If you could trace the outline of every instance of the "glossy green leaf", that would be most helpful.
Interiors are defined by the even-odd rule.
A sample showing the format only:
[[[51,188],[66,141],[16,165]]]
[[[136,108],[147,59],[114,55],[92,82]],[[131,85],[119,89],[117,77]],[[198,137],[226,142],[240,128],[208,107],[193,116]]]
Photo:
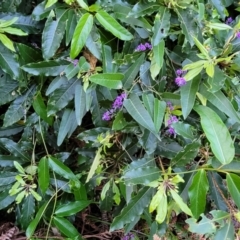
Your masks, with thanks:
[[[235,231],[234,226],[231,220],[228,220],[224,225],[223,227],[217,230],[213,240],[224,240],[235,239],[235,235],[234,233]]]
[[[200,81],[201,79],[200,77],[196,77],[191,80],[193,81],[188,81],[185,85],[180,88],[181,99],[182,113],[185,120],[191,111],[194,105],[196,97],[196,94],[198,90]]]
[[[155,99],[153,94],[151,93],[143,93],[142,97],[144,106],[150,115],[153,120],[154,120],[154,103]]]
[[[45,193],[49,186],[50,180],[49,169],[49,165],[48,158],[46,157],[42,157],[40,161],[38,167],[38,180],[39,186],[42,192]]]
[[[61,233],[63,233],[63,234],[71,239],[75,239],[76,237],[80,235],[77,230],[70,221],[64,218],[58,217],[54,217],[53,219],[53,223],[54,223]]]
[[[73,180],[78,182],[78,180],[76,176],[74,174],[70,169],[69,167],[68,167],[63,163],[59,160],[51,156],[49,157],[48,158],[49,166],[52,170],[53,171],[60,175],[60,176],[70,180]]]
[[[166,103],[165,101],[161,101],[156,98],[154,98],[154,112],[153,116],[154,115],[153,119],[156,131],[159,132],[162,125],[164,115],[166,107]]]
[[[70,62],[68,62],[64,60],[51,60],[47,61],[44,61],[36,63],[30,63],[23,66],[21,68],[28,73],[37,76],[41,75],[48,76],[57,76],[62,74],[69,63]]]
[[[75,214],[86,208],[91,202],[92,201],[87,201],[81,200],[83,201],[78,201],[69,203],[62,205],[56,209],[55,214],[58,216],[56,217],[61,217],[70,216]]]
[[[66,23],[67,18],[68,14],[66,9],[62,10],[63,9],[57,9],[56,12],[56,16],[55,16],[54,16],[53,12],[50,13],[48,18],[45,24],[42,35],[42,50],[44,59],[48,60],[49,59],[54,56],[55,53],[59,47],[64,36]],[[56,18],[56,20],[52,19],[55,17]]]
[[[0,192],[0,210],[1,210],[7,207],[12,204],[15,200],[15,196],[10,196],[9,193],[9,189],[7,189],[5,190]]]
[[[70,41],[72,40],[75,29],[77,25],[77,17],[75,13],[74,9],[69,9],[68,14],[67,20],[68,18],[68,20],[66,24],[66,37],[65,44],[68,45],[69,45]]]
[[[23,199],[22,204],[21,212],[22,214],[21,222],[20,222],[23,229],[27,229],[31,221],[32,218],[33,220],[33,216],[35,212],[35,201],[32,195],[31,194],[29,195]]]
[[[79,125],[81,125],[82,119],[84,116],[86,112],[86,94],[81,84],[77,84],[75,88],[75,96],[74,100],[75,104],[75,113],[78,126]]]
[[[45,7],[46,8],[48,8],[55,4],[58,0],[47,0]]]
[[[121,89],[122,87],[122,80],[124,77],[124,75],[120,73],[102,73],[104,74],[99,74],[91,75],[89,79],[90,81],[102,86],[106,87],[110,89]]]
[[[110,231],[114,231],[114,230],[123,228],[124,225],[131,222],[135,217],[140,215],[142,214],[144,209],[148,206],[149,203],[151,198],[152,198],[153,190],[152,188],[145,187],[141,189],[136,196],[132,198],[128,205],[127,205],[123,208],[121,212],[118,216],[114,218],[112,223],[110,227]]]
[[[225,8],[223,4],[223,1],[219,0],[210,0],[211,4],[215,7],[217,11],[220,15],[222,19],[223,20],[224,20],[226,16],[226,12]]]
[[[100,23],[106,30],[110,32],[115,36],[122,40],[131,40],[133,37],[131,33],[121,25],[110,15],[106,12],[102,10],[101,10],[99,11],[98,11],[96,15],[95,15],[97,19]]]
[[[16,180],[15,178],[18,173],[16,172],[0,172],[0,186],[3,186],[8,185],[15,182]]]
[[[193,127],[191,125],[183,123],[184,122],[175,122],[177,123],[172,123],[172,126],[177,134],[181,136],[186,139],[193,140],[194,140],[195,136],[194,138],[193,131]]]
[[[227,179],[227,186],[231,196],[238,208],[240,209],[240,177],[237,175],[232,173],[228,173],[227,176],[226,181]]]
[[[70,57],[73,59],[78,56],[78,55],[84,46],[89,35],[92,29],[93,25],[93,17],[91,14],[87,13],[85,13],[80,19],[76,27],[74,32],[72,41],[71,46],[70,53]]]
[[[159,45],[159,46],[161,53],[162,53],[163,50],[160,48],[164,48],[164,41],[160,41],[163,39],[167,36],[170,28],[170,21],[171,15],[169,9],[166,7],[161,6],[159,9],[159,13],[157,15],[156,13],[153,29],[154,34],[153,35],[152,42],[154,47]],[[157,58],[157,64],[160,66],[162,62],[161,55],[163,56],[163,54],[162,54]],[[159,53],[159,48],[158,51]],[[156,49],[155,52],[156,54]],[[156,60],[156,55],[155,58]]]
[[[157,134],[155,128],[153,121],[150,115],[146,109],[145,109],[137,95],[133,94],[131,94],[128,99],[125,99],[123,105],[124,103],[124,106],[128,112],[133,118],[134,120],[147,129],[153,133]]]
[[[14,35],[23,36],[27,36],[28,34],[24,32],[20,29],[9,27],[3,29],[4,33],[6,33]]]
[[[197,67],[188,71],[186,75],[184,77],[186,80],[187,81],[191,80],[197,76],[199,74],[200,74],[203,69],[203,65],[198,67]]]
[[[27,228],[26,231],[26,236],[29,238],[33,235],[36,229],[39,222],[42,218],[44,213],[45,212],[48,205],[46,204],[48,203],[44,203],[40,208],[37,213],[34,219],[34,221],[33,219]]]
[[[207,107],[203,106],[197,106],[193,109],[200,115],[201,119],[201,125],[203,129],[206,136],[210,143],[211,149],[214,154],[219,161],[223,164],[227,164],[231,162],[233,160],[235,153],[234,145],[229,132],[227,128],[224,124],[220,118],[214,111]]]
[[[8,48],[10,50],[14,52],[15,52],[15,49],[12,41],[4,34],[1,34],[0,32],[0,40],[4,46]]]
[[[153,55],[154,53],[153,58],[154,58],[156,63],[160,69],[162,68],[164,60],[164,56],[165,44],[164,40],[162,40],[155,46],[153,46]]]
[[[208,191],[209,187],[209,186],[205,170],[199,170],[195,175],[193,178],[192,183],[188,191],[189,195],[190,203],[190,207],[194,217],[197,219],[198,219],[201,214],[204,213],[206,204],[206,195]]]
[[[4,28],[12,25],[19,19],[16,17],[13,18],[9,20],[1,19],[0,20],[0,28]]]
[[[124,128],[127,124],[127,123],[123,115],[123,112],[121,111],[119,111],[115,117],[114,122],[113,120],[112,130],[120,130],[124,129]]]
[[[159,3],[155,2],[145,2],[147,3],[137,2],[139,3],[135,4],[131,11],[128,15],[128,17],[132,17],[136,18],[147,15],[150,15],[158,10],[161,5]]]

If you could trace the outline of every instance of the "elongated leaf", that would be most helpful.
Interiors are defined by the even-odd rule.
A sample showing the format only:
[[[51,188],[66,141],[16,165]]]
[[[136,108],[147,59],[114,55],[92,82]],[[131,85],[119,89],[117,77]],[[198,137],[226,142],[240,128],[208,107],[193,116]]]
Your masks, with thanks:
[[[200,93],[209,101],[221,111],[231,118],[235,121],[239,123],[240,123],[240,118],[236,112],[236,111],[231,103],[228,98],[224,95],[222,91],[218,91],[214,93],[209,92],[205,85],[202,85],[200,89]]]
[[[19,66],[19,64],[16,58],[16,55],[15,55],[9,50],[1,44],[0,45],[0,66],[4,72],[8,73],[13,79],[18,79],[20,75]]]
[[[75,113],[74,111],[66,108],[64,111],[62,119],[60,124],[59,131],[57,139],[57,145],[60,146],[63,142],[66,136],[73,132],[76,128],[77,127],[76,124],[73,124],[76,122],[76,118]]]
[[[49,186],[50,181],[49,168],[48,158],[47,157],[43,157],[40,161],[38,167],[38,178],[39,186],[42,192],[45,193]]]
[[[108,31],[109,31],[115,36],[122,40],[126,40],[124,41],[130,40],[133,38],[132,34],[121,25],[110,15],[106,12],[102,10],[101,10],[99,11],[98,11],[96,15],[95,15],[97,19],[104,28]]]
[[[137,95],[133,94],[131,94],[128,99],[125,99],[123,105],[124,103],[124,106],[127,110],[129,114],[133,117],[134,120],[147,129],[153,133],[154,133],[157,135],[153,121],[150,115],[147,111],[143,106],[140,100]]]
[[[12,140],[7,138],[0,138],[0,145],[7,149],[10,153],[17,157],[20,157],[22,161],[26,161],[28,162],[30,158],[30,156],[28,156],[28,154],[23,150],[25,149],[21,149],[20,143],[16,143]]]
[[[75,96],[74,100],[75,104],[75,113],[78,126],[79,125],[81,125],[82,119],[84,116],[86,112],[86,94],[81,84],[77,84],[75,88]]]
[[[158,10],[158,9],[161,5],[159,3],[155,2],[147,2],[141,3],[143,2],[137,2],[139,3],[135,4],[131,11],[128,15],[128,17],[132,17],[136,18],[147,15],[151,15],[153,13]]]
[[[165,38],[168,34],[168,32],[170,28],[170,19],[171,15],[169,10],[167,7],[163,7],[161,6],[157,15],[156,13],[153,30],[154,33],[152,43],[153,41],[153,46],[157,46],[161,41],[160,48],[164,48],[164,42],[162,41],[161,40]],[[160,64],[162,61],[162,60],[158,58],[161,58],[161,55],[156,59],[160,60],[156,63],[160,66]],[[162,55],[163,57],[163,54]]]
[[[70,216],[75,214],[86,208],[91,202],[92,201],[88,201],[82,200],[83,201],[78,201],[69,203],[62,205],[56,209],[55,214],[58,216],[56,217],[61,217]]]
[[[71,239],[75,239],[78,235],[79,237],[79,234],[77,230],[70,221],[64,218],[58,217],[54,217],[53,220],[54,223],[59,230],[61,232],[66,236],[70,238]]]
[[[63,79],[64,84],[59,88],[58,88],[51,94],[49,99],[48,102],[47,111],[48,109],[48,116],[55,114],[58,111],[62,109],[73,99],[75,91],[75,87],[79,84],[79,80],[77,79],[73,79],[69,81],[68,82],[66,78]],[[57,86],[57,85],[58,84],[54,85]]]
[[[23,118],[24,118],[28,110],[31,106],[31,103],[34,95],[36,91],[36,86],[34,85],[32,85],[28,90],[27,92],[22,95],[21,95],[16,99],[14,101],[9,107],[4,117],[4,127],[5,127],[9,126]]]
[[[184,118],[185,120],[191,111],[194,105],[197,91],[198,91],[199,85],[201,78],[198,76],[194,78],[193,77],[192,81],[188,81],[185,85],[180,88],[181,98],[182,113]]]
[[[62,60],[51,60],[49,61],[44,61],[36,63],[30,63],[23,66],[21,68],[28,73],[37,76],[41,75],[48,76],[57,76],[62,74],[69,63],[68,61]]]
[[[197,76],[199,74],[200,74],[203,68],[203,64],[202,66],[197,67],[188,71],[188,72],[184,77],[186,80],[187,81],[191,80]]]
[[[0,40],[5,47],[14,52],[15,52],[15,49],[12,41],[4,34],[1,34],[0,32]]]
[[[200,144],[199,142],[194,142],[185,146],[184,149],[179,152],[178,153],[171,161],[171,165],[184,166],[188,163],[189,163],[194,160],[194,159],[197,155],[199,150]]]
[[[89,80],[99,85],[112,89],[121,89],[122,87],[122,80],[124,77],[124,75],[120,73],[107,73],[103,74],[97,74],[90,76]]]
[[[17,173],[13,172],[0,172],[0,186],[3,186],[8,185],[16,181],[15,176],[16,178]]]
[[[123,228],[124,225],[131,222],[137,216],[141,215],[143,211],[149,204],[153,194],[153,189],[151,188],[145,187],[141,189],[136,196],[132,198],[128,205],[124,207],[120,214],[116,217],[114,219],[110,227],[110,231],[114,231],[114,230]]]
[[[224,6],[222,1],[220,0],[210,0],[210,1],[214,7],[215,7],[217,11],[220,15],[223,21],[225,19],[226,15],[226,10]]]
[[[70,52],[70,56],[73,60],[78,55],[84,46],[89,35],[92,29],[93,23],[93,17],[91,14],[87,13],[85,13],[80,19],[76,27],[74,32],[72,41],[71,46]]]
[[[42,57],[41,52],[26,45],[19,43],[17,45],[17,49],[19,53],[19,56],[21,64],[22,65],[30,63],[37,62],[42,60]]]
[[[60,176],[70,180],[73,180],[78,182],[78,180],[77,178],[71,170],[63,163],[59,160],[51,156],[48,158],[49,166],[52,170],[60,175]]]
[[[21,212],[22,216],[21,218],[21,222],[20,222],[23,229],[27,229],[30,223],[32,218],[33,218],[33,214],[35,213],[35,201],[33,196],[31,195],[33,194],[29,194],[28,196],[23,199]]]
[[[134,185],[138,184],[147,185],[151,182],[156,180],[159,179],[160,175],[159,169],[156,167],[152,167],[148,166],[146,167],[142,167],[133,169],[125,172],[122,177],[126,185]]]
[[[201,170],[197,172],[193,178],[193,180],[188,192],[189,194],[190,203],[190,207],[194,217],[197,219],[198,219],[200,215],[204,212],[206,204],[206,195],[209,188],[209,186],[205,170]]]
[[[157,132],[159,132],[162,125],[164,115],[166,107],[166,103],[165,101],[161,101],[156,98],[154,100],[154,117],[153,119],[155,127]]]
[[[227,128],[224,124],[220,118],[214,111],[207,107],[203,106],[197,106],[193,109],[200,115],[201,119],[201,124],[204,131],[208,140],[209,140],[212,151],[217,158],[222,164],[226,164],[231,162],[233,160],[235,153],[234,145],[229,132]]]
[[[44,203],[40,208],[37,213],[33,221],[31,221],[31,222],[26,230],[26,236],[29,238],[33,235],[40,220],[41,220],[44,213],[45,212],[47,207],[47,203]]]
[[[102,56],[103,68],[103,72],[106,73],[111,73],[113,70],[113,64],[112,51],[111,47],[107,45],[103,45],[102,48]]]
[[[53,20],[54,15],[50,13],[48,18],[45,24],[42,35],[42,44],[43,58],[47,60],[54,56],[55,53],[59,47],[64,35],[65,31],[66,22],[68,14],[66,9],[62,10],[63,9],[57,9],[56,12],[56,20]]]
[[[68,18],[68,20],[66,24],[66,38],[65,42],[66,46],[68,46],[73,37],[74,32],[77,25],[77,17],[75,13],[74,9],[69,9],[68,14],[67,20]]]
[[[145,55],[143,53],[124,73],[124,77],[122,81],[123,83],[123,87],[124,89],[128,89],[132,86],[133,82],[135,79],[139,71],[141,65],[142,65],[144,58]]]
[[[227,223],[225,223],[223,227],[217,230],[213,240],[225,240],[234,239],[235,233],[234,235],[235,230],[233,224],[231,220],[228,220]]]
[[[3,167],[12,167],[14,166],[13,162],[16,161],[20,162],[19,163],[21,162],[21,158],[13,156],[5,155],[0,155],[0,166]]]
[[[163,65],[164,60],[164,56],[165,44],[164,40],[162,40],[155,46],[153,46],[153,51],[154,55],[153,56],[157,65],[158,65],[159,69],[161,69]]]
[[[194,137],[192,129],[192,126],[188,124],[184,124],[183,122],[175,122],[177,123],[172,123],[172,127],[173,127],[176,133],[184,138],[192,140],[194,140],[195,137]]]
[[[154,118],[154,101],[155,99],[153,94],[151,93],[143,93],[142,97],[144,106],[145,107],[152,118],[153,120]]]
[[[231,196],[238,208],[239,210],[240,208],[240,177],[237,175],[232,173],[228,173],[227,176],[227,186]]]
[[[14,196],[10,196],[9,193],[9,189],[7,189],[1,192],[0,193],[0,210],[1,210],[7,207],[14,202],[14,201],[16,197]]]

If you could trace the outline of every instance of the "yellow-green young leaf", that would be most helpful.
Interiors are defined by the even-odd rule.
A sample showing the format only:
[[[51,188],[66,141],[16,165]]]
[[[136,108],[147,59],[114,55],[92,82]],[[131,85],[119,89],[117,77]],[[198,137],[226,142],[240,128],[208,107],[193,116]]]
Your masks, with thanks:
[[[9,27],[2,29],[4,32],[11,34],[21,36],[25,36],[29,34],[25,32],[24,32],[20,29]]]
[[[80,7],[81,7],[86,10],[88,10],[88,5],[83,1],[85,0],[76,0]]]
[[[198,67],[197,67],[188,71],[188,72],[184,77],[186,81],[188,81],[192,79],[199,74],[202,70],[203,69],[203,65]]]
[[[42,197],[36,192],[34,190],[30,188],[31,189],[29,189],[34,198],[38,201],[41,201],[42,199]]]
[[[15,23],[18,19],[18,17],[14,17],[13,19],[9,20],[1,20],[0,18],[0,28],[8,27],[9,26]]]
[[[70,5],[76,1],[74,0],[64,0],[64,2],[68,4],[69,5]]]
[[[170,192],[172,197],[177,204],[181,209],[184,212],[188,215],[190,216],[194,216],[193,215],[191,211],[187,205],[185,204],[183,200],[175,190],[171,189],[170,188]]]
[[[102,10],[99,10],[95,16],[100,23],[106,30],[110,32],[115,36],[122,40],[126,40],[124,41],[131,40],[133,37],[133,35],[126,29],[121,25],[110,15],[106,12]]]
[[[104,186],[102,189],[101,194],[101,200],[103,201],[105,199],[107,191],[109,190],[110,186],[110,181],[108,181]]]
[[[92,178],[96,170],[100,163],[101,157],[102,157],[101,155],[102,147],[98,148],[98,150],[92,164],[89,172],[87,178],[86,183]]]
[[[119,189],[113,180],[112,190],[114,194],[115,193],[113,197],[113,199],[117,205],[119,205],[121,200],[120,197],[120,193]]]
[[[199,60],[199,61],[188,64],[183,67],[183,70],[187,70],[194,69],[201,66],[205,66],[203,65],[208,61],[204,60]]]
[[[59,0],[47,0],[47,2],[45,6],[45,9],[50,7],[58,1]]]
[[[206,106],[207,102],[207,98],[204,97],[201,93],[197,92],[196,94],[198,98],[203,106]]]
[[[193,39],[196,45],[200,51],[206,58],[210,60],[210,57],[207,50],[206,49],[200,42],[197,38],[193,36]]]
[[[21,203],[26,193],[25,189],[24,191],[20,192],[17,196],[16,199],[15,199],[17,204]]]
[[[25,172],[23,168],[18,162],[14,161],[14,165],[15,167],[20,173],[25,174]]]
[[[162,196],[166,193],[165,192],[163,185],[161,185],[156,193],[153,197],[150,203],[149,208],[149,212],[151,213],[157,208],[160,203],[162,198],[164,197]]]
[[[12,41],[5,35],[0,33],[0,40],[4,45],[6,47],[12,51],[15,52],[15,49]]]
[[[167,206],[168,202],[167,201],[167,197],[165,193],[165,191],[162,195],[162,197],[160,202],[157,208],[156,222],[157,221],[160,225],[165,219],[167,214],[167,208],[168,210]]]
[[[205,68],[206,66],[206,72],[208,75],[209,76],[212,78],[214,75],[214,64],[213,63],[210,63],[206,64]]]
[[[232,29],[232,27],[226,24],[222,23],[210,23],[210,22],[206,25],[209,27],[213,29],[220,30],[228,30]]]

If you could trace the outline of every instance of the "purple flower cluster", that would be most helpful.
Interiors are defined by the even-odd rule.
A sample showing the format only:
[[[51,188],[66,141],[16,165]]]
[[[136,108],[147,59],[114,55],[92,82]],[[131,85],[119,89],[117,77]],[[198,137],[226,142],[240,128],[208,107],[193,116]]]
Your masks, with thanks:
[[[146,42],[147,43],[143,44],[142,43],[137,46],[135,50],[136,51],[141,52],[139,51],[151,50],[152,49],[152,45],[150,43]]]
[[[125,235],[120,239],[123,240],[130,240],[134,238],[134,234],[133,233],[129,233]]]
[[[80,60],[76,59],[73,60],[69,57],[67,57],[67,60],[72,63],[74,63],[72,64],[76,67],[79,61]]]
[[[185,72],[187,71],[181,70],[183,69],[178,69],[176,72],[177,77],[175,79],[176,86],[177,85],[180,87],[186,84],[186,79],[182,76],[187,73]]]
[[[236,37],[239,38],[240,38],[240,31],[239,31],[236,33]]]
[[[230,25],[233,21],[232,17],[228,17],[225,22],[227,25]]]
[[[172,128],[172,123],[178,122],[178,118],[176,116],[172,115],[171,115],[168,120],[167,123],[168,123],[168,127],[167,134],[172,135],[174,135],[175,138],[176,134],[176,133],[173,127]]]
[[[102,117],[102,120],[108,121],[111,120],[111,119],[116,111],[122,107],[124,99],[127,97],[127,94],[124,92],[118,96],[117,97],[114,101],[112,105],[112,108],[104,113]]]

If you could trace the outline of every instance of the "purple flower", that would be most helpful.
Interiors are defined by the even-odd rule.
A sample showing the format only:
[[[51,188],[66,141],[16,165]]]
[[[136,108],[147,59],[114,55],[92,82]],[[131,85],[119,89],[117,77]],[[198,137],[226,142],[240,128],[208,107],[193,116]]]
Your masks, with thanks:
[[[186,84],[186,79],[183,77],[178,76],[178,77],[175,78],[175,83],[180,87]]]
[[[135,50],[136,51],[140,52],[139,51],[151,50],[152,49],[152,45],[150,43],[146,42],[147,43],[143,44],[142,43],[137,46]]]
[[[229,25],[233,22],[233,21],[232,17],[230,17],[226,19],[225,23]]]
[[[240,38],[240,31],[239,31],[236,33],[236,37],[239,38]]]
[[[173,111],[174,109],[174,108],[171,102],[169,100],[167,103],[167,107],[171,110],[169,111]]]
[[[183,74],[183,70],[182,69],[178,69],[177,71],[176,69],[176,74],[177,76],[181,76]]]
[[[107,111],[103,114],[102,119],[103,120],[107,121],[111,120],[112,115],[110,111]]]
[[[130,239],[134,238],[134,234],[132,233],[128,233],[122,237],[121,240],[132,240]]]
[[[78,59],[74,59],[72,62],[75,67],[76,67],[79,61]]]
[[[173,127],[170,126],[168,130],[167,129],[167,134],[176,136],[176,133]]]
[[[121,108],[123,104],[123,100],[127,97],[126,93],[123,93],[117,97],[114,101],[112,106],[114,110],[119,109]]]
[[[172,115],[172,117],[171,115],[167,122],[168,124],[169,127],[172,123],[178,122],[178,118],[176,116]]]

